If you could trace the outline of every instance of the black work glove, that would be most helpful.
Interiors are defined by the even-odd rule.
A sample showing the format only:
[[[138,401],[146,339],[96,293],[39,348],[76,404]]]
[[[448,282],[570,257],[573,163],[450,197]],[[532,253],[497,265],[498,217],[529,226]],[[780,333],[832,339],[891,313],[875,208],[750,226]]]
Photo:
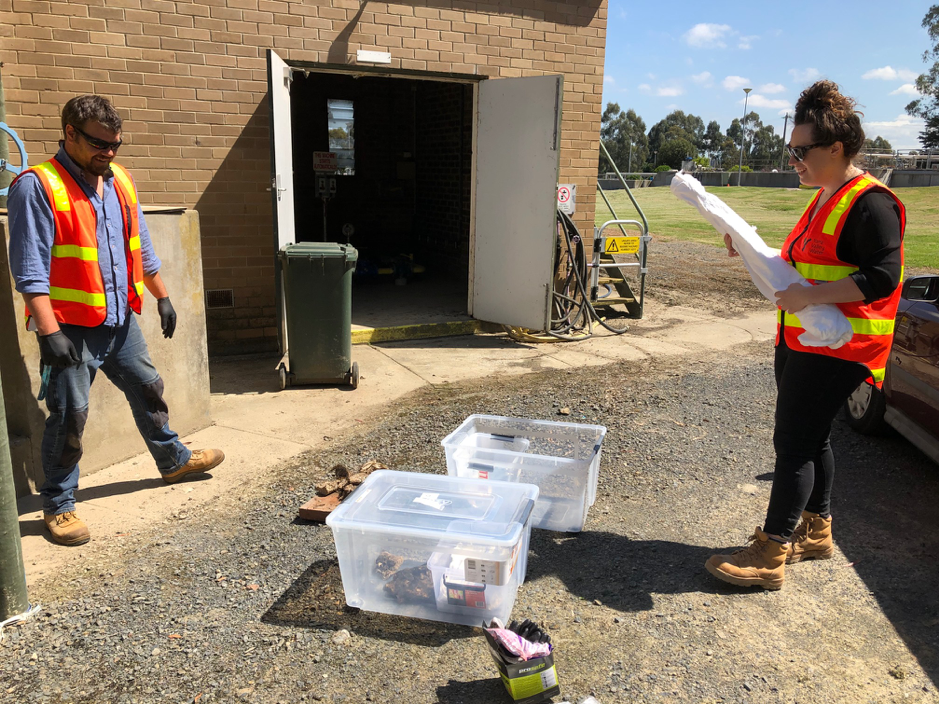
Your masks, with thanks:
[[[175,331],[177,317],[174,309],[170,301],[169,297],[164,297],[157,300],[159,314],[161,319],[161,328],[163,332],[164,338],[171,339]]]
[[[81,358],[73,343],[60,329],[50,334],[38,336],[41,360],[46,366],[55,367],[69,367],[76,366],[81,363]]]

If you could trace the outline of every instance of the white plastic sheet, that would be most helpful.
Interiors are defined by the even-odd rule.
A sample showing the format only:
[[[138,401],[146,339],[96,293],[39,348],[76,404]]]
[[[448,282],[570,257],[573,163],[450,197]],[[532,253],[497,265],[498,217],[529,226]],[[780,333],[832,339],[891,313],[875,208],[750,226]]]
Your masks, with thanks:
[[[734,248],[739,254],[757,288],[770,301],[776,305],[775,292],[784,290],[793,283],[811,286],[801,274],[781,257],[778,251],[767,246],[751,226],[715,195],[707,193],[701,183],[690,174],[678,172],[671,181],[671,190],[678,198],[695,206],[702,215],[721,235],[730,234]],[[833,304],[812,304],[798,312],[797,317],[806,331],[799,336],[799,340],[804,346],[838,348],[851,339],[853,332],[849,322],[840,309]]]

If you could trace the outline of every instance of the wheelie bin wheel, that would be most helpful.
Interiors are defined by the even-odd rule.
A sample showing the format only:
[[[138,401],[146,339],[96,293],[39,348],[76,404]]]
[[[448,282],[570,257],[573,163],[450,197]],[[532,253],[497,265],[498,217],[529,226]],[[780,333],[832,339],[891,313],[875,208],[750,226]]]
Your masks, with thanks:
[[[281,364],[278,369],[279,381],[280,386],[280,390],[284,390],[289,384],[289,380],[286,369],[285,365]]]
[[[359,368],[357,362],[353,362],[350,374],[350,380],[349,382],[352,388],[353,389],[357,389],[359,382]]]

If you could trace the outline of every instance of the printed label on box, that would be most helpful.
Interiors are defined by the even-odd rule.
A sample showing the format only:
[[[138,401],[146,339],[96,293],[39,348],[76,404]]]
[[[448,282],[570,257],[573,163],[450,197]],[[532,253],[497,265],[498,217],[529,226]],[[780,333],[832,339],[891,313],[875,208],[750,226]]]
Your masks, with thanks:
[[[501,585],[507,583],[514,572],[520,551],[520,542],[514,546],[512,554],[508,560],[504,561],[484,560],[472,558],[466,558],[464,564],[464,576],[467,581],[485,584]]]
[[[447,590],[447,600],[449,605],[486,609],[485,584],[474,584],[459,580],[453,580],[445,579],[444,585]]]
[[[425,505],[438,510],[443,510],[446,505],[450,503],[449,501],[439,499],[439,494],[426,492],[413,499],[413,503],[417,503]]]

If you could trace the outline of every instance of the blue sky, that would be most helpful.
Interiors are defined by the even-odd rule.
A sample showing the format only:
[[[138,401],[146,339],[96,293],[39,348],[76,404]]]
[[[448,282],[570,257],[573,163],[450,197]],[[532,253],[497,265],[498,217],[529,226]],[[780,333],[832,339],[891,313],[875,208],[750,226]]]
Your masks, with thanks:
[[[819,78],[831,79],[860,104],[868,137],[884,136],[894,148],[917,148],[922,121],[905,115],[904,106],[915,98],[914,78],[928,68],[921,56],[931,45],[921,23],[931,3],[911,0],[872,2],[867,0],[772,3],[716,0],[649,2],[609,1],[603,104],[616,101],[624,110],[631,108],[645,121],[647,130],[675,108],[701,117],[706,123],[715,119],[725,131],[734,117],[741,118],[744,111],[744,87],[752,87],[747,110],[757,112],[765,124],[772,124],[781,135],[786,111],[790,113],[801,90]]]

